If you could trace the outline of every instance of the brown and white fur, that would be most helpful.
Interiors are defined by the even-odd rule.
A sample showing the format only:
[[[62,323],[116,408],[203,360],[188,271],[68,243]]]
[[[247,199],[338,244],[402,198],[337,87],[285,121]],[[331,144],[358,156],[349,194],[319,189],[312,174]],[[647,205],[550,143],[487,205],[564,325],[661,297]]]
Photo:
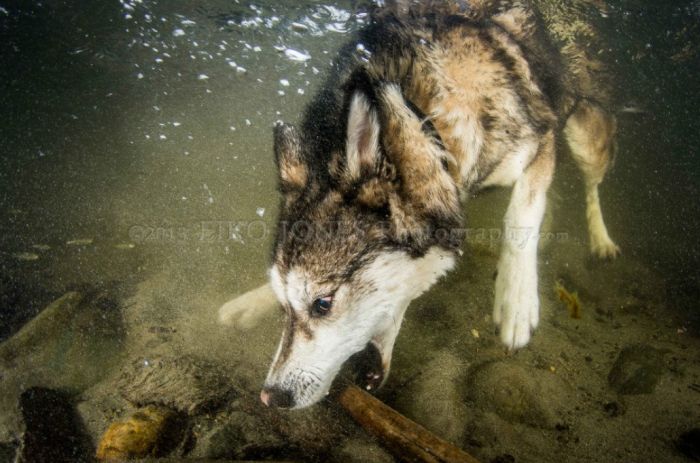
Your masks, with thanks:
[[[539,321],[537,254],[539,230],[554,169],[556,139],[563,134],[585,178],[591,252],[601,257],[614,257],[619,251],[606,232],[597,190],[610,164],[616,125],[590,75],[580,61],[569,60],[551,44],[535,11],[527,2],[401,2],[376,12],[371,23],[341,52],[322,91],[310,104],[299,129],[280,123],[275,127],[275,152],[283,198],[269,284],[286,314],[287,323],[261,395],[263,403],[283,407],[305,407],[323,398],[346,359],[372,345],[382,362],[367,374],[367,388],[378,387],[387,377],[394,345],[407,305],[455,265],[464,228],[461,198],[490,185],[512,187],[512,195],[505,216],[502,248],[497,270],[493,319],[499,328],[501,341],[511,350],[526,346]],[[223,321],[244,318],[254,307],[228,304],[219,312]]]

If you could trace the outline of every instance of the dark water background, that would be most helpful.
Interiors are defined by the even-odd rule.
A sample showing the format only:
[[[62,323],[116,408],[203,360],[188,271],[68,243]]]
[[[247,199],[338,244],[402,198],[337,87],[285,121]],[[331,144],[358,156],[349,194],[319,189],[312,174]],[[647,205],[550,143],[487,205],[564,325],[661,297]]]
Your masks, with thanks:
[[[230,295],[263,277],[277,200],[271,150],[271,125],[280,118],[294,121],[338,45],[355,22],[346,9],[307,1],[279,7],[275,1],[251,5],[234,2],[48,2],[0,3],[0,86],[0,207],[2,211],[2,301],[0,340],[16,329],[51,297],[70,287],[139,280],[138,273],[180,268],[173,278],[194,279],[227,279]],[[285,47],[292,48],[302,60],[287,58]],[[297,33],[289,27],[294,21],[307,25]],[[93,240],[87,245],[66,245],[70,240]],[[202,268],[193,262],[209,262]]]
[[[278,119],[294,121],[319,82],[336,49],[359,24],[352,3],[237,1],[0,1],[0,324],[0,340],[12,334],[50,300],[70,288],[111,284],[134,285],[151,273],[163,272],[188,287],[211,287],[232,295],[256,285],[264,276],[277,201],[271,149],[271,124]],[[667,278],[674,306],[697,319],[700,281],[698,269],[700,218],[699,186],[700,102],[700,2],[696,1],[661,2],[624,0],[610,7],[608,16],[600,19],[618,75],[618,97],[641,111],[620,114],[619,149],[615,167],[601,190],[609,229],[627,255],[639,257]],[[567,177],[565,184],[580,196],[580,179]],[[585,239],[585,230],[571,231]]]

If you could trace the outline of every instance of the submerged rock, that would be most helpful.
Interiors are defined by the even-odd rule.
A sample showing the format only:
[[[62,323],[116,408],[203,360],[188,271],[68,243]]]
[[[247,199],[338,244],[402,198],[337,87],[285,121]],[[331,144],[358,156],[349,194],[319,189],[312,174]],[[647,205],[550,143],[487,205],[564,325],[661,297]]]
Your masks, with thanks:
[[[138,410],[126,420],[113,423],[104,434],[97,448],[96,456],[101,461],[120,460],[118,461],[151,456],[164,456],[169,454],[182,440],[185,434],[186,420],[170,409],[151,405]]]
[[[516,461],[515,457],[509,454],[502,454],[490,460],[490,463],[515,463]]]
[[[621,394],[648,394],[653,392],[665,369],[663,354],[658,350],[650,346],[642,344],[636,344],[624,348],[619,354],[608,376],[608,381],[611,388]]]
[[[191,455],[192,457],[212,459],[252,459],[275,458],[285,454],[289,446],[282,437],[268,428],[259,416],[241,411],[235,411],[227,416],[223,422],[219,420],[210,424],[209,430],[198,430],[200,436],[197,440],[196,446]]]
[[[465,370],[463,362],[455,356],[447,352],[442,352],[430,361],[427,368],[421,372],[420,376],[405,389],[400,392],[400,397],[397,401],[396,408],[418,423],[438,436],[453,443],[460,443],[464,437],[465,427],[470,413],[464,402],[460,384]]]
[[[73,463],[87,461],[92,461],[92,447],[90,442],[83,432],[81,423],[68,398],[65,394],[51,389],[36,387],[23,391],[20,398],[19,406],[25,427],[21,440],[17,463]]]
[[[161,404],[191,415],[213,409],[225,402],[233,392],[233,386],[225,376],[219,372],[220,368],[210,362],[190,356],[173,356],[138,358],[128,364],[118,381],[118,389],[125,398],[136,405]]]
[[[395,460],[388,452],[368,438],[353,438],[347,440],[332,453],[331,460],[346,463],[393,463]]]
[[[197,441],[193,450],[188,456],[192,458],[243,460],[266,460],[275,459],[301,461],[327,461],[327,457],[339,444],[339,437],[346,433],[344,426],[350,425],[349,419],[343,415],[338,415],[325,403],[299,410],[284,410],[266,407],[260,401],[256,394],[244,393],[229,404],[213,418],[203,416],[194,427]]]
[[[91,387],[109,374],[111,369],[120,363],[120,353],[123,339],[125,335],[120,307],[105,290],[84,295],[76,292],[69,292],[49,305],[0,346],[0,385],[3,389],[0,398],[0,430],[0,441],[8,442],[16,437],[22,430],[22,417],[16,405],[23,391],[32,386],[38,386],[77,393]]]
[[[14,442],[10,442],[6,443],[0,443],[0,463],[11,463],[16,461],[17,448],[17,444]]]
[[[138,408],[130,403],[119,394],[115,394],[115,374],[87,390],[82,392],[78,398],[76,409],[90,437],[95,443],[99,442],[110,423],[123,416],[127,416]]]
[[[694,428],[680,435],[676,443],[676,449],[684,455],[694,461],[700,461],[700,428]]]
[[[528,367],[528,368],[509,362],[490,362],[477,367],[471,372],[468,384],[470,397],[477,406],[494,412],[502,418],[508,421],[521,423],[536,427],[553,429],[571,407],[573,396],[569,387],[557,376],[549,371]]]

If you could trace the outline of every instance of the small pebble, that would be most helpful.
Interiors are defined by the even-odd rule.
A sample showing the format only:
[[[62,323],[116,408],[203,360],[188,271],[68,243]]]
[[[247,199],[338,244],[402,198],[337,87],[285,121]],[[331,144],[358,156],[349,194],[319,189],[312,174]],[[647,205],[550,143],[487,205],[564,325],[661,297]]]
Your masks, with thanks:
[[[611,417],[616,417],[622,414],[622,408],[621,406],[618,402],[612,401],[604,404],[604,410],[607,415]]]

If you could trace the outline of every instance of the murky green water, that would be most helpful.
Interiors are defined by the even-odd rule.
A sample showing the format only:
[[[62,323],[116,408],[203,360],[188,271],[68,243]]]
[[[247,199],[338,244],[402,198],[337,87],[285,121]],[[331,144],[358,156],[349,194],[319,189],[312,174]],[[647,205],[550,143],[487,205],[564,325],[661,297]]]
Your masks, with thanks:
[[[337,49],[362,22],[354,2],[123,1],[0,1],[0,341],[9,338],[46,305],[70,289],[92,294],[105,289],[115,303],[125,330],[106,330],[115,342],[95,344],[94,362],[106,363],[104,369],[73,380],[90,353],[70,354],[72,348],[56,340],[50,349],[66,353],[65,363],[44,360],[46,355],[3,366],[0,385],[10,398],[18,386],[44,383],[80,392],[110,375],[121,359],[160,352],[192,353],[217,360],[229,374],[241,376],[244,390],[256,391],[279,336],[279,319],[248,333],[231,333],[216,325],[216,309],[227,300],[264,282],[278,200],[270,131],[275,120],[297,121],[304,104],[317,88]],[[652,343],[655,320],[668,330],[668,349],[674,339],[696,354],[698,345],[700,283],[698,234],[700,220],[698,147],[700,143],[700,2],[686,1],[667,4],[628,0],[612,5],[598,21],[610,48],[607,53],[619,75],[618,100],[640,111],[619,114],[619,146],[615,167],[601,190],[609,229],[623,249],[622,262],[600,267],[588,261],[581,181],[571,162],[563,158],[551,193],[552,230],[567,235],[562,249],[550,242],[544,254],[543,293],[555,278],[565,276],[598,308],[608,299],[628,306],[630,295],[616,293],[618,286],[637,284],[639,304],[649,295],[641,289],[663,287],[639,325],[628,330],[625,339]],[[401,391],[437,357],[440,365],[457,370],[503,354],[494,342],[474,346],[473,327],[487,340],[493,337],[488,321],[495,248],[477,245],[473,262],[468,256],[447,283],[461,287],[455,294],[445,283],[419,301],[405,328],[413,337],[399,339],[395,371],[383,398],[410,415],[411,401]],[[507,199],[506,193],[490,192],[469,206],[471,227],[499,227]],[[478,446],[464,436],[458,444],[487,459],[499,453],[517,455],[517,438],[481,435]],[[669,408],[688,412],[679,424],[698,423],[698,392],[686,392]],[[582,327],[583,337],[556,338],[556,351],[595,342],[596,331]],[[676,357],[680,389],[700,381],[681,353]],[[654,439],[674,440],[679,428],[643,428]],[[590,355],[614,361],[613,340]],[[9,418],[0,425],[0,444],[14,439]],[[527,364],[539,364],[537,342],[524,357]],[[452,318],[460,302],[470,307],[465,319]],[[425,314],[433,305],[449,316],[440,320]],[[586,421],[579,434],[595,435],[595,426]],[[545,454],[553,448],[543,444],[526,455]],[[468,360],[449,357],[465,348],[470,352]],[[89,331],[95,324],[84,317],[78,325]],[[676,461],[672,443],[665,444],[670,461]],[[572,461],[597,452],[581,449]],[[624,430],[639,423],[628,415]],[[429,387],[441,396],[439,380]],[[626,461],[623,451],[610,461]],[[544,312],[556,311],[553,299]],[[618,441],[633,447],[627,435]],[[474,262],[484,267],[469,271]]]
[[[203,261],[217,260],[193,276],[222,284],[232,294],[263,278],[277,200],[271,152],[271,126],[276,119],[294,120],[319,81],[319,75],[355,22],[346,5],[326,6],[311,2],[279,7],[273,2],[250,6],[233,2],[209,2],[205,4],[138,2],[26,3],[0,15],[3,29],[2,160],[3,250],[7,273],[21,272],[23,277],[9,277],[8,286],[48,283],[37,279],[36,272],[48,272],[48,267],[59,268],[49,284],[56,288],[77,283],[124,279],[139,269],[155,271],[180,267],[182,260],[197,259],[198,253],[207,253]],[[69,246],[68,240],[92,239],[89,245]]]

